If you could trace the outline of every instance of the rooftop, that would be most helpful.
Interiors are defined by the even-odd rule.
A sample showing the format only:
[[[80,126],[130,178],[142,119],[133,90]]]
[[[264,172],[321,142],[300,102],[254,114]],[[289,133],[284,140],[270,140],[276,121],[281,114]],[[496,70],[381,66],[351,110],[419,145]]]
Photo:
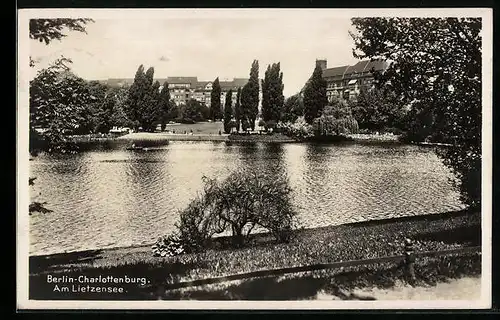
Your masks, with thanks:
[[[200,89],[204,89],[206,85],[213,82],[213,80],[198,81],[197,77],[169,77],[165,78],[157,78],[153,80],[159,81],[162,86],[166,81],[170,84],[190,84],[190,88]],[[241,87],[242,87],[248,82],[248,78],[235,78],[230,81],[219,81],[222,90],[230,90],[228,89],[236,90]],[[106,80],[98,80],[102,83],[105,83],[110,86],[116,86],[133,85],[134,79],[132,78],[110,78]]]
[[[325,69],[323,72],[323,77],[327,78],[331,77],[340,76],[350,75],[356,73],[369,72],[385,70],[388,66],[388,62],[380,60],[371,61],[369,60],[362,60],[352,66],[343,66]]]
[[[323,70],[323,77],[329,77],[342,76],[349,67],[348,65],[345,66],[330,68]]]
[[[238,78],[236,78],[231,81],[220,81],[219,83],[221,87],[222,90],[228,90],[233,89],[231,90],[236,90],[240,87],[243,87],[248,81],[248,79]]]
[[[165,80],[170,84],[190,84],[192,88],[193,87],[196,87],[198,81],[197,77],[169,77]]]

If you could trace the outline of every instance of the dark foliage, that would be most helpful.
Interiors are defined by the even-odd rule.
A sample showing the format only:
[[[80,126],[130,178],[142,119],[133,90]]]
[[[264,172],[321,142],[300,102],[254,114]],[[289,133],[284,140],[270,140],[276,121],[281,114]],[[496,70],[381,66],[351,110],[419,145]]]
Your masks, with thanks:
[[[226,95],[224,110],[224,131],[226,134],[230,133],[232,127],[231,126],[231,122],[233,114],[232,101],[232,90],[229,90]]]
[[[221,89],[219,81],[219,80],[218,76],[213,83],[212,86],[211,97],[210,112],[210,116],[213,121],[219,120],[222,118],[221,101]]]
[[[306,85],[304,92],[304,96],[303,100],[304,106],[304,118],[307,123],[312,124],[315,119],[321,116],[322,111],[324,107],[328,104],[326,93],[326,88],[327,84],[322,75],[322,69],[318,64],[315,68],[311,78]]]
[[[262,82],[262,116],[263,120],[267,122],[272,121],[278,122],[280,119],[284,102],[283,89],[284,89],[283,80],[283,74],[280,70],[280,62],[268,66],[267,70],[266,70],[264,79]]]

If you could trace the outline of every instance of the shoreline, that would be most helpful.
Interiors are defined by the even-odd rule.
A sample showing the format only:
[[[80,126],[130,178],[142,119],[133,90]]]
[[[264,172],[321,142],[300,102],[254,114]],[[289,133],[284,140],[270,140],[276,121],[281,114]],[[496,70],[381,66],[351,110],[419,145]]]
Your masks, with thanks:
[[[420,215],[396,217],[387,218],[343,223],[342,224],[316,227],[310,228],[306,228],[302,230],[295,230],[294,233],[301,233],[320,232],[327,230],[345,227],[351,227],[356,228],[377,226],[394,223],[406,223],[427,221],[429,222],[439,220],[462,217],[469,215],[468,211],[465,208],[464,210],[450,211],[438,213]],[[103,247],[91,248],[80,250],[65,251],[53,253],[39,254],[29,254],[29,257],[40,258],[48,258],[67,255],[78,254],[94,251],[115,251],[142,250],[151,251],[150,248],[153,243],[141,244],[121,246]],[[254,233],[256,237],[268,235],[266,233]],[[220,236],[219,239],[226,239],[226,236]]]
[[[158,289],[162,292],[159,299],[184,299],[198,296],[202,299],[228,299],[227,293],[241,293],[240,299],[247,299],[251,293],[246,291],[250,285],[279,291],[285,296],[291,294],[290,290],[281,291],[283,283],[296,283],[293,295],[303,295],[304,286],[314,286],[312,296],[320,290],[331,288],[332,283],[339,288],[393,287],[397,279],[404,280],[404,273],[399,266],[392,263],[382,262],[356,267],[293,273],[281,276],[263,277],[198,286],[175,289],[165,289],[172,284],[200,279],[214,278],[249,272],[344,261],[370,259],[404,254],[404,238],[409,237],[415,240],[415,252],[455,249],[481,245],[481,213],[464,210],[438,214],[377,220],[295,231],[296,237],[289,243],[274,243],[267,234],[258,234],[253,237],[251,246],[238,249],[227,247],[224,241],[215,241],[212,247],[201,253],[184,254],[173,257],[153,257],[150,245],[91,250],[47,255],[29,256],[29,263],[30,293],[31,298],[54,299],[63,299],[51,290],[54,284],[47,283],[47,275],[77,277],[83,275],[90,277],[108,276],[119,277],[146,277],[151,284],[139,287],[130,285],[125,299],[158,299]],[[419,259],[416,268],[419,284],[434,284],[445,279],[478,275],[481,271],[481,254],[466,253]],[[86,299],[114,299],[109,295],[89,295]]]
[[[124,135],[115,139],[117,140],[138,141],[136,140],[145,141],[195,141],[218,142],[258,142],[281,143],[287,143],[298,142],[295,140],[279,134],[274,135],[256,134],[251,135],[209,134],[177,134],[161,132],[148,133],[144,132],[137,132]]]
[[[87,143],[117,141],[141,141],[164,142],[174,141],[205,142],[253,142],[276,143],[334,143],[339,142],[376,143],[392,143],[406,145],[412,145],[426,147],[452,147],[453,145],[445,143],[433,142],[404,142],[400,140],[401,135],[387,134],[349,134],[341,138],[333,138],[331,141],[327,139],[323,142],[320,138],[318,141],[310,140],[299,141],[284,135],[277,133],[272,135],[262,134],[237,135],[227,134],[207,133],[187,133],[187,134],[163,132],[135,132],[123,134],[93,134],[68,136],[68,140],[74,143]]]
[[[135,132],[119,136],[107,138],[109,140],[119,140],[134,141],[138,140],[143,141],[196,141],[219,142],[256,142],[279,143],[303,143],[309,141],[299,141],[279,133],[268,135],[264,133],[262,134],[237,135],[225,134],[209,134],[205,133],[179,134],[164,132]],[[338,141],[355,142],[378,143],[400,143],[398,135],[355,134],[351,134],[346,136]],[[106,141],[106,138],[101,139]],[[312,143],[316,143],[314,140]]]

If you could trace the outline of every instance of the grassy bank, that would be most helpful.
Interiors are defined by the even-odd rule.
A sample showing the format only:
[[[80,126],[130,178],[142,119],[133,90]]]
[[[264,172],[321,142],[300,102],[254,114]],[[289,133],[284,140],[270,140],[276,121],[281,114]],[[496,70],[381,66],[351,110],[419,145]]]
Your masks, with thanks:
[[[296,140],[280,133],[268,134],[235,134],[201,133],[179,133],[176,130],[176,133],[166,132],[156,132],[152,133],[144,132],[139,132],[127,134],[116,138],[120,140],[137,141],[221,141],[244,142],[258,142],[281,143],[293,143],[297,142]],[[397,136],[381,135],[349,135],[345,137],[330,137],[312,138],[306,142],[334,143],[341,142],[385,143],[398,143]]]
[[[296,142],[296,140],[284,135],[279,133],[269,134],[261,133],[263,134],[247,134],[229,135],[229,141],[242,142],[261,142],[282,143],[289,143]]]
[[[178,123],[172,124],[167,124],[165,130],[166,131],[175,132],[177,134],[191,133],[195,134],[210,135],[218,135],[220,130],[222,133],[224,128],[222,121],[218,121],[216,122],[200,122],[192,124],[182,124]]]
[[[242,142],[267,142],[278,143],[295,142],[295,140],[280,134],[267,135],[265,134],[241,135],[215,134],[202,134],[196,133],[182,134],[162,132],[149,133],[143,132],[139,132],[135,133],[132,133],[119,137],[118,140],[137,141],[219,141]]]
[[[158,141],[156,142],[165,141],[227,141],[228,139],[227,135],[209,134],[182,134],[162,132],[149,133],[145,132],[137,132],[125,135],[118,138],[120,140],[125,140],[133,142],[136,141]]]
[[[76,135],[68,136],[68,140],[72,142],[79,143],[92,142],[107,141],[116,139],[125,134],[107,133],[108,134],[100,133],[94,133],[96,134]]]
[[[174,290],[164,290],[168,285],[174,283],[266,269],[290,267],[312,264],[382,257],[403,254],[403,238],[410,237],[417,241],[415,251],[429,251],[480,245],[481,233],[479,213],[460,211],[441,214],[365,222],[297,231],[294,240],[287,244],[275,244],[267,234],[254,235],[252,247],[237,249],[228,249],[223,238],[214,242],[213,247],[203,253],[182,255],[168,258],[152,257],[150,246],[109,249],[30,257],[30,298],[35,299],[39,298],[68,299],[77,297],[87,299],[175,299],[192,298],[215,299],[251,299],[255,297],[273,298],[294,299],[306,298],[313,290],[333,290],[344,287],[391,286],[396,280],[404,278],[402,268],[389,263],[339,270],[329,270],[275,277],[262,278]],[[53,276],[62,275],[77,277],[81,275],[92,277],[112,275],[116,277],[147,277],[148,284],[143,285],[124,285],[128,292],[120,296],[94,293],[70,295],[52,291],[55,284],[46,283],[48,274]],[[447,278],[480,273],[480,255],[454,256],[439,258],[426,258],[419,261],[416,269],[419,282],[432,283]]]
[[[372,142],[398,142],[400,137],[399,135],[387,134],[351,134],[347,136],[355,141]]]
[[[178,123],[166,125],[165,131],[161,132],[137,132],[126,134],[93,134],[70,136],[70,140],[74,142],[94,142],[114,140],[139,141],[223,141],[248,142],[292,143],[293,142],[298,142],[294,139],[279,133],[269,134],[223,134],[223,122],[201,122],[192,124],[182,124]],[[382,134],[353,134],[342,137],[314,138],[310,142],[322,142],[331,143],[347,141],[368,142],[366,143],[394,142],[398,142],[398,135]]]

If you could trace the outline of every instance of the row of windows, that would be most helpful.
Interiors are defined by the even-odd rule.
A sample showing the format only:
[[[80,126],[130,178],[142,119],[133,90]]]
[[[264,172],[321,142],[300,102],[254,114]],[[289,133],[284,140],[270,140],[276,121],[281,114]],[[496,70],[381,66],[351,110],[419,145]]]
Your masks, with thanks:
[[[211,93],[211,91],[206,91],[198,92],[200,91],[189,90],[190,93],[193,93],[199,95],[210,95]],[[176,89],[178,88],[171,90],[171,92],[178,93],[183,93],[187,91],[184,89]],[[238,95],[237,94],[237,91],[233,91],[232,94],[234,96]],[[221,96],[222,95],[228,94],[225,92],[221,92]]]
[[[169,84],[169,88],[190,88],[190,84]]]
[[[174,95],[173,98],[176,99],[182,99],[187,98],[185,99],[189,98],[189,94],[184,94],[186,95],[182,94],[184,95]]]
[[[359,82],[349,84],[348,82],[346,83],[340,84],[334,83],[336,84],[330,83],[327,86],[328,89],[332,89],[341,88],[349,86],[366,85],[370,85],[374,83],[374,81],[372,80],[367,80]]]
[[[195,99],[210,99],[210,95],[204,95],[194,94],[190,96]],[[189,98],[190,94],[188,93],[184,94],[178,95],[180,94],[174,95],[173,96],[174,99],[178,99],[185,98],[183,97]],[[237,95],[235,94],[232,95],[232,100],[236,100]],[[221,99],[225,99],[226,94],[221,94]]]

